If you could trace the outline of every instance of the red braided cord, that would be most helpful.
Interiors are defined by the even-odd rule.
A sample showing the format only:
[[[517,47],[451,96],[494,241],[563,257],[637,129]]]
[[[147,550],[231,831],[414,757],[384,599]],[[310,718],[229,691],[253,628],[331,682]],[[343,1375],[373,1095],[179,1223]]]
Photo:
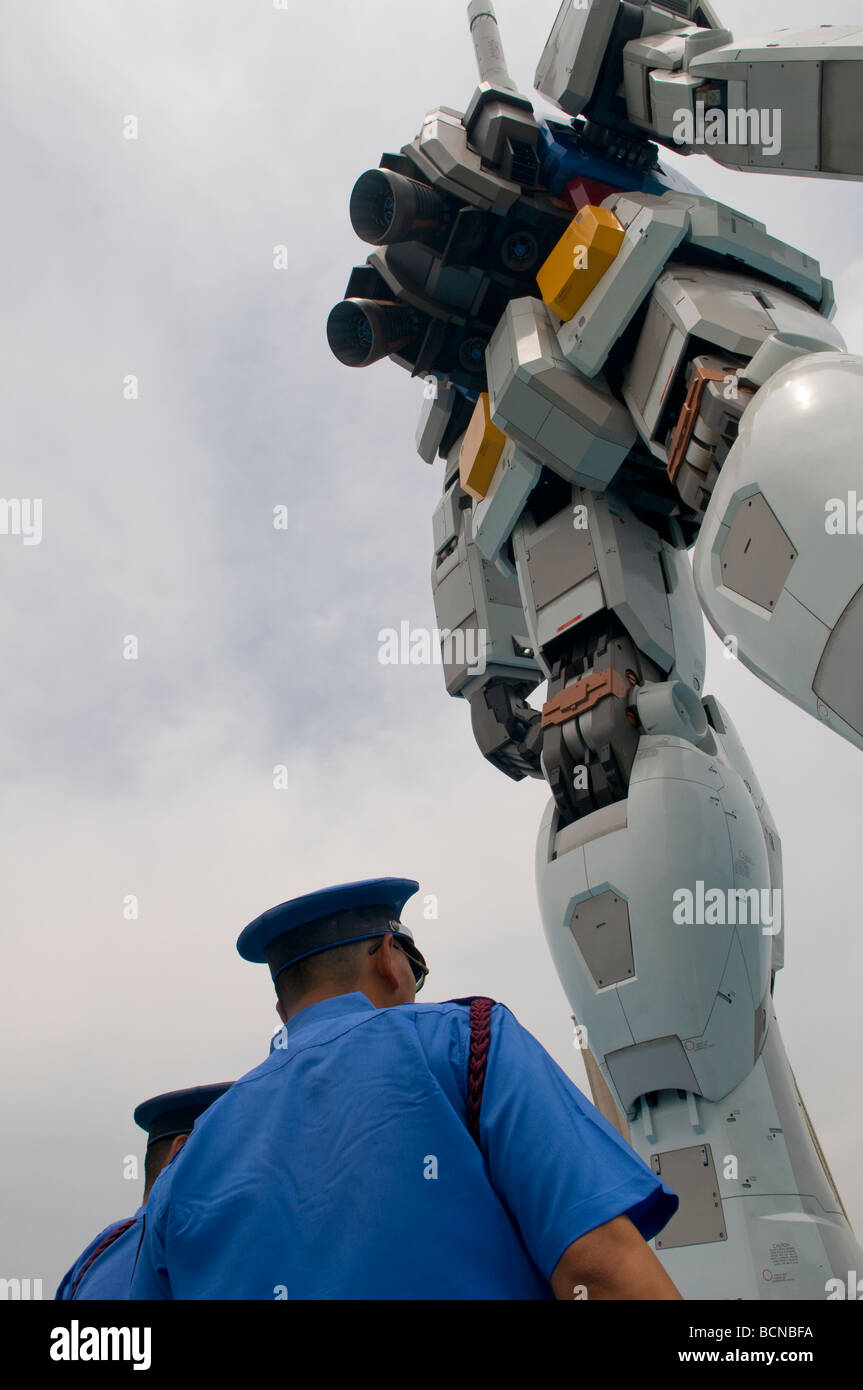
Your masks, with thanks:
[[[122,1223],[99,1244],[89,1257],[79,1272],[74,1282],[71,1294],[73,1298],[85,1274],[98,1257],[103,1253],[130,1227],[135,1224],[135,1217]]]
[[[468,1070],[467,1097],[469,1130],[479,1145],[480,1110],[491,1038],[491,1012],[495,1001],[485,996],[473,999],[470,1006],[470,1028],[471,1034]]]

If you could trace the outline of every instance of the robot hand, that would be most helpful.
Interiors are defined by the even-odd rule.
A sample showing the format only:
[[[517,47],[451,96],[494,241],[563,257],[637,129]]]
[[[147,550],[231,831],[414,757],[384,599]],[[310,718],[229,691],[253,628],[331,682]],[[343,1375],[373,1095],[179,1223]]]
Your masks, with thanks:
[[[663,4],[594,0],[585,9],[574,0],[564,0],[536,74],[536,88],[571,116],[581,116],[597,131],[619,139],[644,134],[683,154],[704,153],[720,164],[744,170],[848,179],[863,178],[863,144],[859,139],[855,97],[863,55],[863,25],[781,31],[738,43],[719,22],[711,6],[699,0],[676,0],[673,14]]]

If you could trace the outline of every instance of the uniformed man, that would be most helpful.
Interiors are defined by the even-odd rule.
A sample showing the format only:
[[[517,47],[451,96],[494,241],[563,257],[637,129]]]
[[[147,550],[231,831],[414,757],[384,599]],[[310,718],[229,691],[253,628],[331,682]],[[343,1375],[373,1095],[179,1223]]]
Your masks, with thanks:
[[[144,1102],[135,1109],[133,1119],[148,1135],[145,1157],[145,1182],[142,1203],[132,1218],[112,1223],[97,1235],[86,1248],[63,1278],[55,1296],[55,1300],[128,1300],[132,1274],[143,1226],[143,1216],[151,1190],[158,1176],[184,1144],[197,1118],[228,1089],[230,1082],[164,1093]]]
[[[151,1199],[132,1287],[132,1299],[513,1299],[572,1298],[674,1299],[680,1296],[646,1241],[662,1229],[677,1208],[677,1200],[502,1004],[491,1007],[483,1090],[478,1096],[477,1045],[468,1001],[416,1004],[428,968],[399,913],[419,885],[412,880],[378,879],[322,890],[274,907],[246,927],[237,943],[241,957],[269,965],[285,1029],[266,1061],[242,1078],[199,1124]]]

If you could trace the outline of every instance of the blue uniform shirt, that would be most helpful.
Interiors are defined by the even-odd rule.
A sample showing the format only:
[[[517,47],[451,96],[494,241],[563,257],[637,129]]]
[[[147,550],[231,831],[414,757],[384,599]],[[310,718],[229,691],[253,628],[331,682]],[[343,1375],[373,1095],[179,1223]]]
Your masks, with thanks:
[[[378,1010],[359,992],[310,1005],[288,1021],[286,1042],[212,1105],[151,1193],[131,1296],[135,1299],[529,1299],[553,1297],[548,1281],[563,1252],[581,1235],[626,1212],[646,1239],[659,1232],[676,1210],[677,1200],[502,1004],[493,1008],[489,1057],[481,1114],[482,1154],[465,1126],[470,1009],[454,1003],[404,1005]]]
[[[129,1300],[132,1274],[143,1227],[144,1205],[135,1214],[132,1225],[124,1231],[96,1258],[83,1275],[74,1294],[73,1289],[80,1271],[100,1245],[125,1222],[113,1222],[94,1238],[62,1279],[55,1296],[55,1300]]]

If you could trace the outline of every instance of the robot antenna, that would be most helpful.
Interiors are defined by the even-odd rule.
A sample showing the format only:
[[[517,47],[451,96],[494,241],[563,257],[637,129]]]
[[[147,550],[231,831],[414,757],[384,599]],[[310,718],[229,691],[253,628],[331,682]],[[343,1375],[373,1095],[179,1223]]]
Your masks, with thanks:
[[[467,9],[481,83],[485,82],[494,88],[516,93],[517,89],[509,73],[494,7],[490,0],[472,0]]]

